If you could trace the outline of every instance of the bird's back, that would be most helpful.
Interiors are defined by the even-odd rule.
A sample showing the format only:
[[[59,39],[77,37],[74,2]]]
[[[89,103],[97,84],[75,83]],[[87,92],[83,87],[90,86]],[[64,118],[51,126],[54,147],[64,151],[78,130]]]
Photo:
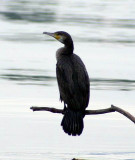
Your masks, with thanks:
[[[56,67],[57,79],[60,93],[60,97],[62,101],[64,101],[71,110],[80,111],[84,111],[87,106],[88,106],[89,100],[89,77],[84,64],[80,58],[80,57],[75,54],[70,54],[72,55],[62,55],[58,58]]]

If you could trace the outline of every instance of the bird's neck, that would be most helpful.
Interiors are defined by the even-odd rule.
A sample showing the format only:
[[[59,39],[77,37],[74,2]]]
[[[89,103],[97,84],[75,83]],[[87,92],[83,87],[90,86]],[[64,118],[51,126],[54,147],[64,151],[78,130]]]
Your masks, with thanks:
[[[57,60],[62,59],[60,58],[64,56],[62,55],[69,55],[73,54],[74,47],[73,42],[69,43],[68,43],[64,45],[64,47],[58,49],[56,53],[56,58]]]
[[[70,43],[65,44],[64,49],[67,54],[73,54],[74,46],[73,41],[72,40]]]

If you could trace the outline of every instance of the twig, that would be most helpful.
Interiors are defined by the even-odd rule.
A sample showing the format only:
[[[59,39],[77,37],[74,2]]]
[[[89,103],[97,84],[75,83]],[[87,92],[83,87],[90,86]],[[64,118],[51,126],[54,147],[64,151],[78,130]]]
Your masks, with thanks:
[[[132,121],[133,122],[135,123],[135,117],[128,112],[120,108],[113,105],[111,105],[111,108],[118,112],[122,114]]]
[[[113,105],[112,104],[110,108],[95,110],[87,110],[85,111],[85,115],[91,115],[102,114],[114,112],[118,112],[122,114],[132,121],[134,124],[135,122],[135,117],[128,112],[120,108]],[[34,106],[29,109],[32,109],[34,111],[48,111],[53,113],[57,113],[64,114],[64,110],[60,109],[53,108],[47,107],[40,107]]]
[[[54,113],[59,113],[64,114],[63,110],[61,109],[52,108],[48,107],[40,107],[34,106],[29,109],[32,109],[34,111],[48,111]]]

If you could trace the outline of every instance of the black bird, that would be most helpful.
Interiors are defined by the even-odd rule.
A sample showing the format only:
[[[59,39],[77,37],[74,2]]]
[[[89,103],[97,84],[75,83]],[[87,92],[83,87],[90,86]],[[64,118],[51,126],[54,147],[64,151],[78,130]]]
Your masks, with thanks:
[[[56,71],[57,79],[60,95],[60,100],[65,102],[64,103],[64,116],[62,120],[61,125],[62,126],[64,131],[69,135],[73,135],[74,136],[79,135],[82,133],[84,125],[83,124],[83,119],[85,115],[85,110],[88,105],[89,101],[89,77],[86,69],[84,64],[80,58],[80,57],[73,53],[74,47],[73,41],[70,35],[67,33],[63,31],[58,31],[54,33],[44,32],[42,33],[53,37],[59,41],[64,44],[64,47],[58,49],[56,53],[57,64],[56,65]]]

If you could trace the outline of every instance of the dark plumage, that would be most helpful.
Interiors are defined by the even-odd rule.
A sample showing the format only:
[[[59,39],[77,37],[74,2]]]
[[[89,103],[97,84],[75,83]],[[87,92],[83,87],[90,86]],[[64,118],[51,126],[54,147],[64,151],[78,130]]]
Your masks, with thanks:
[[[65,110],[63,119],[61,123],[63,129],[67,134],[75,136],[81,134],[83,129],[83,119],[85,115],[85,110],[88,105],[89,101],[89,77],[86,69],[84,64],[80,58],[80,57],[73,53],[74,47],[73,42],[71,37],[68,33],[61,31],[57,31],[59,32],[51,33],[45,32],[43,33],[51,36],[55,38],[59,41],[65,45],[61,48],[57,50],[56,55],[57,60],[56,69],[57,78],[60,95],[60,100],[65,102],[64,103],[64,110]]]

